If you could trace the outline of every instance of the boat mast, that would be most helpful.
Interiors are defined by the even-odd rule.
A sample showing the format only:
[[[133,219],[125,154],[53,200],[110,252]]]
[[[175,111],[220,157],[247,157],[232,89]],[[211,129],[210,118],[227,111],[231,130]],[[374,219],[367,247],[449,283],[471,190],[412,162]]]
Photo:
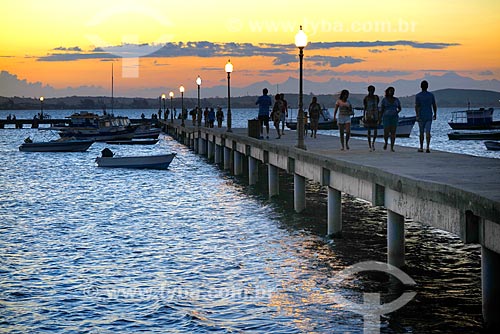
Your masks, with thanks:
[[[112,63],[112,76],[111,85],[112,83],[111,92],[111,109],[112,115],[114,112],[114,74],[113,61]]]

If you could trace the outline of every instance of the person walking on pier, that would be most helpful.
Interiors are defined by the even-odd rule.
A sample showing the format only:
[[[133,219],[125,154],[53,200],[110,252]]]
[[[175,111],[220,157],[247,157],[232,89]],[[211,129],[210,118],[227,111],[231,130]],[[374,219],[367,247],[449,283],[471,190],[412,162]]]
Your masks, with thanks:
[[[396,132],[399,118],[398,115],[401,110],[401,105],[399,99],[394,97],[395,90],[394,87],[388,87],[385,91],[385,96],[382,100],[381,105],[381,111],[384,129],[384,150],[388,149],[387,148],[389,135],[391,139],[391,151],[394,152],[394,147],[396,136]]]
[[[284,131],[286,120],[286,119],[288,116],[288,104],[284,97],[284,93],[280,93],[280,100],[282,101],[283,107],[281,114],[281,125],[282,129],[281,131],[281,135],[284,135]]]
[[[196,110],[197,108],[197,117],[196,115],[197,123],[198,127],[201,127],[202,119],[203,112],[201,107],[197,107]]]
[[[275,139],[279,139],[281,138],[280,129],[281,113],[282,114],[283,105],[280,94],[276,94],[275,97],[275,101],[272,112],[271,113],[271,118],[275,127],[276,128],[278,137]]]
[[[217,108],[216,116],[218,128],[220,128],[222,127],[222,123],[224,118],[224,115],[221,107],[220,106],[218,107]]]
[[[344,132],[345,134],[345,149],[349,150],[350,128],[351,122],[351,117],[353,114],[352,104],[348,100],[349,94],[349,90],[342,90],[340,94],[339,98],[336,102],[334,113],[334,122],[336,119],[340,133],[341,150],[344,150]],[[337,120],[337,113],[337,112],[339,112],[339,116]]]
[[[310,121],[311,134],[311,138],[312,137],[316,138],[319,122],[319,118],[322,110],[321,111],[321,107],[317,101],[317,97],[315,96],[314,95],[308,109]]]
[[[375,151],[375,142],[377,135],[377,128],[380,123],[379,111],[378,109],[379,99],[378,95],[374,95],[375,89],[371,84],[368,88],[368,95],[365,96],[363,101],[364,109],[363,120],[364,126],[367,130],[367,134],[369,150],[370,152]],[[373,129],[373,141],[371,138],[371,129]]]
[[[272,104],[271,96],[270,98],[268,95],[268,89],[264,87],[263,91],[263,95],[258,98],[255,104],[259,106],[259,109],[258,116],[260,131],[260,139],[264,138],[263,137],[263,124],[266,128],[266,136],[268,140],[269,138],[269,110]]]
[[[213,107],[210,109],[208,113],[208,125],[211,129],[212,128],[214,127],[214,123],[216,118],[215,112]]]
[[[428,82],[425,80],[421,82],[421,92],[416,95],[415,100],[415,104],[416,120],[418,121],[419,127],[420,137],[419,135],[420,146],[417,152],[423,152],[424,132],[426,136],[426,153],[430,153],[431,128],[432,120],[436,120],[437,116],[437,107],[434,95],[427,91],[428,87]]]

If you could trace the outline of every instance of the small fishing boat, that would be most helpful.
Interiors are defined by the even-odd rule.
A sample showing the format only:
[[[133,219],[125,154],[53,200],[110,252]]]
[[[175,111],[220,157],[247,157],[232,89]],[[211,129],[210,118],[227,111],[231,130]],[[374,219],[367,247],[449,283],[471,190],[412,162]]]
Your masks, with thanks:
[[[161,129],[157,128],[152,128],[148,126],[143,125],[139,125],[135,131],[134,134],[133,139],[157,139],[161,133]]]
[[[478,109],[472,109],[452,112],[452,120],[448,123],[451,128],[455,130],[481,130],[496,129],[500,129],[500,121],[493,121],[493,116],[494,108],[482,108]]]
[[[23,144],[19,148],[20,151],[29,152],[84,152],[95,142],[92,140],[63,139],[52,140],[45,142],[32,142],[28,137]]]
[[[496,151],[500,151],[500,142],[498,141],[485,141],[484,143],[487,149],[487,150]]]
[[[160,155],[140,156],[115,156],[109,149],[105,148],[102,152],[102,156],[95,159],[96,162],[99,167],[118,168],[128,168],[151,169],[159,169],[163,170],[168,168],[170,164],[176,155],[176,153],[164,154]]]
[[[152,145],[156,144],[159,140],[160,139],[132,139],[130,140],[118,140],[106,141],[107,144],[116,145]]]
[[[448,133],[448,136],[449,140],[500,140],[500,131],[477,132],[460,132],[456,131],[454,132]]]

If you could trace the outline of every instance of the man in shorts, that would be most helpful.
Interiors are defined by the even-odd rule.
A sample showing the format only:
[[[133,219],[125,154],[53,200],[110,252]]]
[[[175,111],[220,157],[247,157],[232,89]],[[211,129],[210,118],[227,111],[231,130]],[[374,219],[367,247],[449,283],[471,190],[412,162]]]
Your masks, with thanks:
[[[259,105],[259,111],[258,116],[260,131],[260,139],[263,139],[263,124],[266,128],[266,132],[267,134],[266,138],[269,139],[269,112],[270,108],[272,105],[272,101],[271,97],[268,96],[268,89],[264,87],[263,91],[263,95],[259,97],[257,101],[256,100],[256,105]]]
[[[430,145],[431,133],[430,135],[432,120],[436,120],[437,116],[437,107],[434,95],[427,91],[428,87],[428,82],[425,80],[421,82],[421,87],[422,91],[416,95],[415,99],[415,103],[416,119],[418,121],[420,133],[420,147],[417,152],[423,152],[424,132],[426,136],[426,153],[430,153]]]

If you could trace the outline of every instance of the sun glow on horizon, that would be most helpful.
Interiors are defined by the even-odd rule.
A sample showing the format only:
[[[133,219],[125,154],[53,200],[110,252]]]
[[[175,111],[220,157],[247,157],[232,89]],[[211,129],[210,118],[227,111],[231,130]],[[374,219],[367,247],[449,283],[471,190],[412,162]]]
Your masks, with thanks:
[[[293,43],[300,24],[308,36],[309,44],[305,50],[305,72],[309,80],[323,82],[335,77],[351,80],[394,80],[398,78],[416,78],[426,71],[434,71],[462,73],[476,79],[500,79],[500,42],[497,35],[500,30],[500,2],[491,0],[443,2],[427,0],[403,3],[390,0],[375,3],[365,0],[338,4],[315,0],[308,2],[307,7],[299,0],[272,3],[257,0],[249,4],[240,4],[237,10],[229,1],[193,1],[177,3],[156,0],[88,1],[78,3],[56,0],[42,2],[31,0],[5,0],[2,6],[7,14],[0,23],[1,31],[10,31],[0,36],[0,69],[32,82],[48,84],[57,89],[82,86],[108,86],[109,60],[126,67],[115,66],[116,75],[121,77],[122,89],[166,87],[171,82],[187,82],[202,73],[204,88],[219,85],[224,81],[224,64],[229,56],[234,62],[236,74],[232,80],[237,87],[261,80],[280,82],[296,75],[297,53]],[[140,57],[134,66],[121,57]]]

